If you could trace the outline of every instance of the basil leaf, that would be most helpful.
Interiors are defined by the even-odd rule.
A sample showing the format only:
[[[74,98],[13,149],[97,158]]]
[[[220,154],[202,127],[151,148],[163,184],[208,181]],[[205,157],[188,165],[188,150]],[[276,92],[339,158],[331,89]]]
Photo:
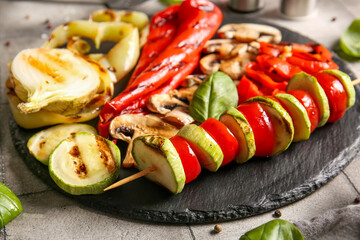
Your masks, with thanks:
[[[196,120],[200,122],[204,121],[208,118],[212,118],[219,119],[220,116],[229,106],[236,107],[238,102],[238,96],[236,87],[233,81],[229,76],[222,72],[215,72],[208,77],[199,87],[194,94],[193,98],[190,104],[189,111],[190,115]]]
[[[304,238],[301,233],[294,225],[287,221],[280,219],[276,219],[262,225],[254,229],[249,231],[239,239],[242,240],[296,240],[304,240]]]
[[[2,228],[13,219],[21,213],[23,209],[20,201],[14,193],[7,187],[2,183],[0,181],[0,228]]]
[[[360,57],[360,19],[355,19],[347,29],[341,36],[340,41],[340,46],[344,53],[345,53],[350,56],[355,57]]]

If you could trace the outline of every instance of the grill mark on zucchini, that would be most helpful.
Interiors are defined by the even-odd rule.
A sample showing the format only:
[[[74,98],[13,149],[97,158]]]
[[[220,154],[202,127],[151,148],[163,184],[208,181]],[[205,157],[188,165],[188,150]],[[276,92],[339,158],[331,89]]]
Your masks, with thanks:
[[[109,173],[110,174],[114,173],[116,169],[116,164],[111,153],[111,151],[105,139],[98,137],[100,136],[95,136],[95,139],[99,150],[100,158],[102,159],[103,163],[107,169]]]
[[[78,176],[80,178],[86,178],[87,174],[87,170],[86,166],[82,161],[79,147],[76,145],[75,145],[70,149],[69,153],[74,159],[73,163],[74,165],[74,171]]]

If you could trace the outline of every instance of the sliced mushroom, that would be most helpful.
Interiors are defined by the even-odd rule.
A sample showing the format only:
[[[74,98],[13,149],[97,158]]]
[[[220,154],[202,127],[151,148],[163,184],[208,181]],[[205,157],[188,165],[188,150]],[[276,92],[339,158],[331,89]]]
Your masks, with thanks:
[[[196,85],[191,87],[185,88],[181,88],[178,90],[174,90],[168,93],[172,96],[184,102],[190,103],[192,99],[194,94],[198,87],[198,85]]]
[[[203,75],[196,74],[198,75],[188,75],[185,79],[181,84],[182,87],[186,88],[194,86],[196,86],[200,85],[207,76],[208,75],[202,74]]]
[[[241,78],[241,77],[245,72],[245,65],[252,60],[252,54],[248,53],[246,53],[244,54],[227,60],[223,60],[220,67],[220,71],[221,71],[229,75],[233,80],[237,80]]]
[[[165,114],[169,112],[173,109],[178,106],[189,106],[172,95],[166,94],[155,94],[151,96],[150,97],[147,102],[147,107],[150,111],[162,114]]]
[[[221,58],[220,54],[210,54],[200,59],[200,68],[202,72],[208,75],[219,70],[220,66]]]
[[[231,39],[235,39],[242,42],[250,42],[258,40],[261,37],[263,37],[262,39],[271,43],[279,43],[281,40],[281,32],[277,29],[273,27],[266,25],[256,24],[245,23],[241,24],[227,24],[221,27],[218,31],[218,36],[221,38]],[[266,38],[264,36],[270,36]]]
[[[246,53],[248,48],[248,44],[240,43],[241,44],[237,44],[233,50],[231,51],[230,56],[238,56]]]
[[[112,120],[109,127],[111,136],[116,139],[120,139],[129,143],[126,155],[123,162],[123,166],[127,168],[130,167],[135,166],[135,162],[132,156],[131,152],[133,139],[138,136],[142,134],[150,134],[150,133],[162,136],[169,137],[175,136],[179,129],[173,125],[165,122],[157,116],[150,115],[125,114],[117,117]]]
[[[250,43],[249,42],[247,52],[251,53],[255,55],[258,55],[260,47],[260,43],[256,41],[254,41]]]
[[[188,108],[181,107],[177,107],[165,115],[163,119],[166,121],[181,127],[185,125],[189,124],[195,121],[188,112]]]
[[[147,115],[129,114],[125,114],[117,117],[112,120],[110,124],[110,133],[113,138],[120,139],[129,143],[133,137],[135,133],[145,134],[146,133],[151,133],[167,137],[173,136],[177,133],[178,129],[174,126],[165,122],[160,118],[153,115],[151,116]]]
[[[223,57],[229,57],[232,51],[236,46],[238,42],[236,40],[230,39],[213,39],[208,41],[207,41],[204,47],[203,52],[208,53],[218,53]]]

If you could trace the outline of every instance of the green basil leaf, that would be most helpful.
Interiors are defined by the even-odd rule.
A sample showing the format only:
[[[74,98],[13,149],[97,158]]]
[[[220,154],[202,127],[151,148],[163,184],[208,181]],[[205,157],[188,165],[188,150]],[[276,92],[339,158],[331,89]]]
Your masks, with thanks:
[[[340,41],[340,46],[343,51],[344,52],[348,55],[354,57],[360,57],[360,19],[355,19],[347,29],[341,36]]]
[[[254,229],[249,231],[242,236],[241,236],[240,240],[304,240],[304,238],[301,233],[294,225],[287,221],[280,219],[276,219],[262,225]]]
[[[14,193],[7,187],[2,183],[0,181],[0,228],[2,228],[9,222],[21,213],[23,209],[20,201]]]
[[[229,106],[236,107],[238,102],[238,96],[236,87],[233,81],[229,76],[222,72],[215,72],[208,77],[199,87],[196,91],[190,104],[189,111],[191,116],[196,120],[200,122],[204,121],[208,118],[212,118],[219,119],[220,116]]]

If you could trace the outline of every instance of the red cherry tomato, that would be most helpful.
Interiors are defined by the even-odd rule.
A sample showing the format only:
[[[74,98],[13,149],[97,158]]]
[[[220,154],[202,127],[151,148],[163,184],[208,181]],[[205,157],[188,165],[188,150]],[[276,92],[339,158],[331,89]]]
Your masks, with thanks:
[[[274,143],[275,135],[273,125],[270,118],[262,107],[259,103],[246,103],[236,107],[245,117],[249,123],[252,129],[254,134],[256,150],[255,152],[255,156],[268,156],[272,154],[274,147]]]
[[[175,136],[171,138],[170,139],[170,140],[179,154],[185,173],[186,179],[185,183],[187,183],[193,180],[199,175],[201,171],[201,167],[199,162],[195,154],[189,144],[183,137],[179,136]]]
[[[292,95],[300,101],[300,102],[305,108],[307,112],[308,116],[310,120],[311,126],[311,132],[313,132],[316,128],[319,122],[321,115],[320,117],[320,112],[318,107],[317,107],[316,103],[312,97],[307,92],[300,90],[291,90],[293,91],[288,91],[287,93]]]
[[[347,106],[347,99],[348,97],[346,91],[343,86],[340,80],[339,80],[334,76],[328,73],[324,72],[320,72],[314,75],[317,79],[319,83],[324,90],[328,99],[329,103],[330,111],[330,116],[328,122],[334,122],[340,119],[344,114],[346,110]]]
[[[218,143],[224,155],[223,161],[221,165],[222,166],[226,165],[227,164],[233,160],[237,156],[239,149],[238,141],[235,137],[225,125],[221,122],[213,118],[208,118],[207,120],[203,122],[200,126]]]

